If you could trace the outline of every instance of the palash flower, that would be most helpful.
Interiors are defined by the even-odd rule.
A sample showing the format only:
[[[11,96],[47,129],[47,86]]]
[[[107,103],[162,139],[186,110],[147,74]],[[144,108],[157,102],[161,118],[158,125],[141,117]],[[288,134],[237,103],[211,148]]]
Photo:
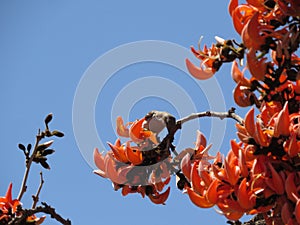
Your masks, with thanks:
[[[191,75],[192,75],[197,79],[201,80],[205,80],[211,78],[220,67],[222,63],[222,49],[224,45],[225,40],[221,39],[223,38],[216,37],[219,46],[218,46],[214,44],[209,48],[205,45],[203,49],[204,50],[200,50],[200,45],[202,38],[202,36],[199,41],[199,47],[198,45],[199,50],[197,50],[193,47],[191,47],[191,50],[194,55],[201,61],[200,67],[195,66],[189,59],[186,59],[186,65]]]
[[[6,224],[14,218],[22,215],[22,211],[18,209],[22,204],[19,200],[15,199],[12,199],[12,183],[10,183],[10,184],[7,191],[5,196],[4,197],[0,197],[0,224]],[[46,217],[44,216],[40,218],[39,218],[34,215],[27,217],[25,224],[30,224],[37,225],[42,224]]]
[[[254,99],[256,98],[254,93],[253,93],[249,87],[242,85],[242,82],[239,82],[233,91],[233,95],[235,103],[241,107],[246,107],[250,106],[254,104]]]
[[[256,79],[262,81],[266,78],[265,77],[267,71],[267,67],[268,63],[266,62],[267,58],[265,57],[264,57],[260,59],[256,56],[256,52],[255,49],[251,48],[247,54],[247,66],[252,76]]]
[[[122,189],[121,194],[125,196],[131,193],[139,193],[143,197],[147,196],[154,204],[165,204],[170,192],[170,188],[168,188],[163,192],[164,187],[170,182],[170,173],[168,164],[171,162],[168,158],[170,153],[168,151],[154,150],[158,143],[157,134],[146,128],[149,127],[145,118],[140,119],[124,125],[122,117],[117,117],[117,132],[119,136],[131,139],[122,144],[120,139],[118,138],[114,144],[108,143],[110,150],[104,155],[97,150],[97,147],[94,151],[94,161],[98,169],[93,172],[104,178],[108,178],[112,181],[115,190]],[[131,143],[135,143],[135,145],[131,147]]]
[[[267,32],[271,32],[272,30],[271,31],[272,26],[266,24],[261,22],[259,16],[260,16],[259,12],[255,12],[247,22],[243,28],[241,33],[242,41],[243,39],[243,44],[249,49],[253,48],[253,49],[257,50],[261,50],[262,46],[266,43],[265,39],[268,37]]]
[[[200,146],[203,150],[200,152],[195,151],[194,154],[188,162],[184,156],[183,161],[185,162],[181,167],[182,171],[186,176],[190,182],[190,185],[186,185],[185,189],[191,201],[200,208],[209,208],[217,205],[220,209],[222,214],[224,214],[228,219],[235,220],[239,219],[243,214],[254,208],[256,195],[254,193],[256,189],[251,190],[246,187],[246,180],[240,183],[239,184],[241,175],[248,176],[248,166],[252,165],[251,163],[247,164],[245,157],[242,152],[237,151],[237,146],[242,147],[237,144],[234,146],[235,154],[232,149],[224,160],[219,152],[216,157],[206,157],[208,156],[207,152],[209,148],[205,148],[205,146]],[[245,163],[243,164],[239,164],[239,160]],[[213,163],[208,162],[214,158]],[[202,157],[196,157],[201,153]],[[236,200],[238,195],[239,201]]]
[[[285,33],[286,29],[285,27],[276,31],[274,30],[280,26],[285,24],[289,16],[295,16],[300,13],[296,9],[300,7],[298,1],[274,1],[248,0],[246,4],[239,4],[238,0],[231,0],[229,6],[229,12],[232,18],[234,26],[237,32],[241,35],[244,45],[248,48],[252,48],[256,50],[262,50],[266,47],[268,42],[266,40],[270,41],[270,38],[278,39],[282,35]]]
[[[234,27],[238,34],[241,34],[244,28],[247,23],[252,17],[257,10],[257,9],[247,4],[243,4],[239,5],[238,2],[238,0],[231,0],[229,6],[229,12],[232,18]]]
[[[242,85],[246,87],[251,87],[251,83],[250,80],[245,77],[244,74],[246,68],[242,69],[244,70],[242,71],[239,69],[237,61],[233,61],[232,63],[231,72],[231,76],[233,80],[237,83],[239,83],[240,81],[241,85]]]
[[[205,80],[210,78],[219,70],[223,63],[231,62],[237,59],[241,60],[244,56],[244,52],[245,48],[243,44],[239,44],[233,40],[225,40],[221,37],[215,36],[216,44],[212,44],[211,48],[208,48],[205,44],[202,51],[200,48],[200,44],[203,37],[201,37],[198,43],[198,51],[194,47],[190,47],[192,52],[201,62],[199,67],[195,65],[188,59],[186,59],[186,65],[191,75],[200,80]]]
[[[227,41],[216,37],[217,43],[208,48],[206,45],[201,49],[190,48],[194,55],[201,61],[200,66],[195,65],[187,58],[186,65],[190,73],[197,79],[204,80],[213,76],[224,62],[232,62],[231,76],[237,85],[233,93],[235,102],[242,107],[255,105],[259,112],[252,108],[246,113],[244,120],[236,125],[238,140],[230,140],[230,149],[227,154],[223,155],[219,152],[213,157],[209,155],[209,150],[212,146],[206,144],[206,138],[201,132],[197,131],[197,140],[194,148],[188,148],[179,153],[176,157],[172,158],[169,150],[155,148],[161,143],[157,134],[165,127],[170,128],[162,123],[164,116],[157,116],[155,122],[156,128],[151,127],[147,116],[136,121],[124,124],[122,117],[117,118],[117,132],[120,137],[129,138],[123,144],[119,138],[113,143],[108,143],[110,150],[104,155],[95,148],[94,155],[94,160],[98,169],[95,173],[112,181],[115,190],[120,189],[123,196],[133,193],[138,193],[143,197],[148,196],[153,203],[164,204],[170,192],[169,187],[164,191],[170,180],[170,175],[176,168],[177,187],[189,196],[190,200],[197,206],[201,208],[217,207],[219,212],[230,220],[238,220],[245,214],[251,215],[262,214],[267,224],[285,225],[300,224],[300,74],[300,59],[294,52],[299,48],[299,18],[300,4],[298,0],[246,0],[246,4],[239,4],[239,0],[230,0],[229,11],[235,28],[242,38],[243,44],[238,44],[234,41]],[[248,64],[240,71],[236,59],[240,60],[240,65],[245,57]],[[249,79],[244,75],[247,68],[249,72]]]
[[[259,26],[257,28],[253,27],[252,30],[252,35],[256,36],[261,34],[259,30],[264,31],[260,28],[264,28],[261,25],[265,26],[265,25],[284,24],[286,19],[286,17],[299,12],[296,12],[297,7],[299,7],[299,3],[295,0],[296,1],[284,1],[280,0],[276,1],[270,0],[271,1],[253,0],[247,0],[247,4],[239,4],[238,0],[231,0],[229,4],[229,12],[232,18],[234,27],[238,33],[241,35],[248,22],[252,19],[255,14],[259,14],[262,24],[255,24]],[[254,24],[258,22],[258,20],[253,20]],[[268,29],[272,27],[269,26],[264,27]],[[257,29],[258,33],[253,32]],[[293,5],[295,7],[290,7]]]
[[[14,214],[14,212],[15,214],[19,205],[20,207],[21,203],[21,202],[16,199],[12,199],[12,183],[10,183],[10,184],[7,191],[5,196],[4,197],[0,197],[0,208],[2,212],[0,217],[0,221],[9,221],[11,218],[10,213]]]
[[[300,112],[290,114],[288,108],[288,101],[283,106],[278,102],[265,102],[261,108],[261,113],[255,118],[253,107],[245,116],[244,125],[237,124],[238,135],[241,141],[231,140],[231,148],[225,158],[219,153],[213,158],[213,162],[204,157],[197,157],[197,154],[207,152],[206,143],[201,147],[202,151],[186,150],[181,162],[181,170],[185,177],[187,182],[184,188],[190,199],[195,205],[201,208],[209,208],[214,206],[218,206],[219,212],[225,216],[230,220],[238,220],[245,214],[255,215],[259,213],[264,215],[265,219],[271,223],[280,224],[297,224],[300,220],[300,194],[299,190],[300,180],[300,173],[295,170],[294,160],[298,160],[300,149]],[[203,134],[198,134],[198,139],[206,140]]]
[[[282,208],[280,212],[282,220],[285,224],[292,223],[295,219],[299,222],[299,217],[294,218],[293,213],[290,213],[294,211],[297,216],[297,206],[288,202],[287,198],[295,202],[297,202],[292,193],[299,193],[295,186],[299,185],[299,179],[294,179],[297,173],[293,167],[294,165],[293,161],[298,159],[300,151],[299,119],[300,112],[289,114],[288,106],[288,102],[286,102],[283,109],[279,102],[264,104],[261,110],[263,112],[258,115],[258,119],[263,121],[262,126],[263,133],[256,130],[253,108],[249,111],[245,118],[245,130],[239,128],[240,137],[245,137],[241,139],[244,143],[248,143],[251,138],[255,141],[253,154],[256,155],[262,154],[263,155],[256,158],[252,171],[256,174],[258,174],[263,177],[266,187],[276,193],[276,195],[280,196],[280,204],[277,204],[274,210],[275,211]],[[259,148],[256,146],[266,146],[263,148]],[[265,139],[265,143],[261,141]]]
[[[104,157],[96,148],[94,154],[94,160],[98,169],[93,172],[104,178],[109,178],[113,182],[114,190],[122,189],[122,195],[125,196],[131,193],[139,193],[143,197],[148,196],[151,201],[156,204],[164,204],[168,197],[170,191],[169,187],[165,192],[161,193],[164,187],[169,183],[170,179],[170,173],[165,162],[158,163],[158,165],[151,166],[146,167],[140,166],[135,166],[132,164],[125,164],[115,159],[112,151],[108,151]]]
[[[233,91],[233,95],[235,103],[241,107],[245,107],[253,105],[257,100],[256,96],[255,95],[252,91],[251,89],[252,85],[252,81],[256,79],[252,77],[251,79],[246,78],[244,75],[245,69],[248,67],[245,67],[242,72],[238,67],[238,63],[235,61],[232,62],[231,73],[232,78],[237,84],[237,85]]]
[[[299,138],[299,120],[300,112],[289,114],[288,103],[287,101],[283,107],[277,102],[272,102],[270,103],[265,103],[262,107],[261,112],[255,122],[254,113],[254,108],[248,111],[245,117],[245,121],[244,130],[240,128],[238,131],[238,135],[243,142],[247,143],[255,141],[255,143],[259,145],[264,147],[268,147],[271,145],[273,149],[274,142],[280,138],[284,138],[280,142],[285,148],[286,154],[287,152],[290,158],[300,153],[300,149],[297,148],[297,145],[300,146],[300,142],[295,139],[296,137]],[[282,150],[274,154],[279,156],[285,153]],[[263,150],[267,152],[267,148]],[[269,150],[272,151],[271,147]]]

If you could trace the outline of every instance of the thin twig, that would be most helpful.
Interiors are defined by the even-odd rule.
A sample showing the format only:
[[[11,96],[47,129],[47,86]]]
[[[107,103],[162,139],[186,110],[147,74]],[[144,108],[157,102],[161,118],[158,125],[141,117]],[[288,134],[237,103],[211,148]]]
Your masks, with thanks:
[[[21,201],[23,195],[26,191],[27,187],[27,185],[26,185],[29,173],[31,166],[32,163],[37,151],[40,140],[41,142],[42,136],[40,134],[40,129],[38,133],[36,136],[36,140],[33,152],[30,157],[28,161],[26,163],[26,169],[24,174],[22,183],[18,196],[17,200]]]
[[[21,216],[15,218],[8,223],[8,225],[14,225],[23,224],[27,217],[33,215],[37,213],[43,213],[51,215],[51,218],[53,218],[57,220],[59,222],[64,225],[71,225],[71,221],[69,219],[65,219],[61,216],[55,212],[55,208],[53,208],[44,202],[41,202],[42,206],[39,206],[33,209],[21,209]]]
[[[41,171],[40,174],[40,184],[38,189],[36,195],[34,195],[32,196],[33,200],[32,210],[33,209],[35,209],[37,204],[39,200],[39,195],[43,186],[44,182],[43,175]]]
[[[231,108],[228,112],[219,112],[209,111],[197,113],[190,114],[190,115],[181,119],[177,121],[177,123],[182,124],[189,121],[197,118],[206,117],[216,117],[221,119],[222,120],[225,118],[231,118],[235,120],[240,124],[243,125],[244,123],[243,119],[238,115],[235,112],[235,108]]]

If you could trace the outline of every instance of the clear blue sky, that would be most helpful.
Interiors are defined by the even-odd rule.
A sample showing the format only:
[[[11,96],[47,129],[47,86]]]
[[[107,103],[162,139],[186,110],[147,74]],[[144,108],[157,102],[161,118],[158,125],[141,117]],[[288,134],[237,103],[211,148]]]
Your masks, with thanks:
[[[13,182],[13,195],[17,197],[24,170],[24,161],[22,152],[17,149],[17,143],[33,144],[38,128],[43,128],[43,119],[50,111],[55,115],[51,127],[65,132],[65,137],[55,141],[53,146],[57,151],[47,159],[51,167],[51,171],[44,171],[45,183],[40,198],[56,208],[63,217],[70,218],[75,225],[96,224],[127,224],[160,225],[171,224],[175,225],[190,224],[225,224],[225,219],[217,214],[214,209],[200,209],[193,205],[185,195],[175,188],[175,181],[171,183],[173,187],[166,206],[155,205],[137,195],[122,197],[120,192],[113,191],[111,183],[93,174],[93,169],[82,156],[82,152],[92,152],[93,149],[80,149],[75,139],[72,121],[72,109],[76,89],[89,66],[97,59],[112,49],[124,44],[146,40],[156,40],[174,43],[185,48],[196,45],[200,36],[204,35],[204,42],[209,44],[214,41],[213,36],[218,35],[228,39],[237,37],[227,11],[227,1],[212,0],[208,1],[195,0],[185,1],[143,1],[133,0],[129,1],[75,0],[30,0],[26,1],[4,0],[0,2],[0,71],[1,77],[0,88],[1,92],[0,99],[1,106],[0,117],[1,160],[0,167],[0,195],[4,195],[9,183]],[[152,109],[168,110],[176,115],[194,112],[185,107],[185,100],[180,98],[170,104],[168,94],[174,92],[175,97],[182,89],[191,96],[192,102],[198,111],[205,111],[210,108],[202,89],[195,85],[195,81],[188,75],[171,66],[160,63],[144,62],[129,66],[111,75],[98,97],[95,107],[95,118],[98,135],[103,142],[107,141],[114,142],[115,136],[111,117],[118,113],[112,109],[114,99],[120,99],[126,92],[139,99],[134,105],[129,105],[129,112],[124,112],[122,105],[126,108],[126,99],[118,103],[115,109],[122,109],[121,115],[134,119],[141,117]],[[230,66],[226,66],[216,76],[225,100],[217,99],[228,108],[234,105],[232,98],[232,89],[234,85],[230,77]],[[177,84],[178,90],[163,89],[164,96],[147,94],[141,86],[136,87],[139,79],[144,86],[147,79],[165,79],[170,86]],[[35,193],[38,185],[40,167],[34,164],[28,185],[31,186],[23,198],[24,207],[31,207],[31,195]],[[233,121],[227,121],[227,131],[221,148],[213,151],[221,150],[224,154],[228,148],[229,138],[235,138]],[[211,120],[201,120],[201,130],[209,136]],[[57,224],[57,222],[48,218],[44,225]],[[83,126],[82,131],[88,136],[91,131]],[[191,131],[188,135],[193,140],[195,133]],[[213,86],[205,86],[211,90],[217,89]],[[242,116],[246,111],[240,110]],[[176,57],[170,53],[170,58]]]

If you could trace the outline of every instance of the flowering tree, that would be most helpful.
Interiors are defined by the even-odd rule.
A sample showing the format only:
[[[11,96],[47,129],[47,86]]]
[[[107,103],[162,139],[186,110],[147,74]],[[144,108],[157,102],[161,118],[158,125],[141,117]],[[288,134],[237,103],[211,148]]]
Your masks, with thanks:
[[[138,120],[124,124],[123,119],[119,116],[116,121],[116,131],[119,136],[127,139],[123,144],[119,137],[114,144],[108,143],[110,149],[105,155],[94,149],[94,160],[98,169],[95,173],[112,181],[115,190],[121,190],[123,196],[136,192],[143,197],[148,197],[154,204],[164,204],[170,192],[170,187],[166,188],[173,174],[177,178],[177,188],[188,194],[191,201],[200,208],[218,207],[219,211],[233,224],[240,224],[239,219],[245,214],[253,215],[264,220],[266,224],[300,224],[300,106],[300,59],[296,54],[300,41],[300,2],[296,0],[248,0],[244,3],[240,3],[236,0],[230,0],[229,9],[235,30],[241,37],[241,43],[235,40],[227,40],[217,37],[216,42],[210,48],[205,45],[196,49],[192,47],[191,50],[201,62],[199,67],[186,60],[186,66],[193,77],[202,80],[211,78],[221,67],[223,63],[232,63],[231,76],[237,84],[233,91],[233,98],[239,107],[251,107],[243,119],[235,113],[235,109],[231,108],[228,112],[206,112],[196,113],[181,119],[177,119],[167,112],[151,111]],[[236,121],[236,128],[239,141],[230,140],[231,148],[225,157],[220,152],[213,156],[208,153],[212,144],[207,144],[204,134],[197,130],[197,138],[194,148],[187,148],[178,153],[173,143],[175,134],[185,122],[201,117],[229,118]],[[168,134],[162,139],[159,135],[164,128]]]
[[[45,169],[51,170],[47,161],[47,157],[55,152],[53,149],[50,149],[54,141],[52,140],[40,143],[44,138],[58,137],[60,138],[64,136],[64,134],[57,130],[50,130],[48,124],[52,121],[53,115],[49,113],[45,119],[45,128],[43,131],[39,130],[33,147],[30,143],[26,147],[22,144],[18,145],[19,149],[24,153],[25,159],[25,171],[19,194],[17,198],[13,200],[12,193],[12,183],[10,183],[7,191],[5,196],[0,198],[0,225],[37,225],[42,224],[46,217],[47,216],[37,217],[35,214],[39,213],[48,214],[62,224],[71,225],[71,221],[63,218],[56,212],[54,208],[49,205],[45,202],[41,202],[40,206],[37,205],[39,201],[39,196],[43,186],[44,182],[43,175],[40,171],[40,184],[37,191],[35,195],[32,195],[33,201],[31,208],[28,209],[23,207],[21,200],[27,189],[27,182],[32,164],[34,162],[40,165]]]

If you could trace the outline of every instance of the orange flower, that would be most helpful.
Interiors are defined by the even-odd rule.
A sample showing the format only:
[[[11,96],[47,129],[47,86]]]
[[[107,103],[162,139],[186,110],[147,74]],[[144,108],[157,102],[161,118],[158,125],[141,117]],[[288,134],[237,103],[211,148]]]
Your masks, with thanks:
[[[240,84],[246,87],[251,87],[251,83],[250,80],[244,77],[244,70],[242,71],[238,68],[238,64],[237,61],[233,61],[232,64],[231,71],[231,75],[233,79],[236,83],[239,83],[240,81]]]
[[[204,50],[200,50],[200,45],[202,38],[202,36],[199,41],[199,47],[198,45],[199,50],[197,50],[193,47],[190,48],[192,52],[198,59],[202,61],[200,65],[200,67],[195,66],[189,59],[186,59],[186,65],[191,75],[193,75],[196,79],[203,80],[210,79],[208,78],[212,77],[215,73],[220,67],[222,63],[222,48],[225,42],[226,41],[218,37],[216,37],[216,39],[218,43],[217,45],[213,44],[211,48],[207,48],[206,44],[203,49]]]
[[[132,141],[136,143],[139,143],[143,141],[147,138],[153,138],[154,140],[153,136],[154,134],[150,131],[144,128],[143,126],[146,121],[145,122],[145,118],[140,119],[133,122],[130,122],[124,125],[124,123],[122,117],[118,116],[120,117],[117,117],[116,125],[117,123],[116,129],[119,136],[123,137],[127,137],[131,138]],[[126,127],[131,126],[128,128]]]
[[[118,137],[114,144],[108,143],[110,150],[104,155],[95,148],[94,153],[94,161],[98,169],[93,171],[94,173],[104,178],[109,178],[112,182],[115,190],[122,189],[121,194],[125,196],[131,193],[139,193],[144,198],[146,195],[154,204],[165,204],[170,192],[170,188],[163,192],[164,187],[170,182],[170,175],[169,166],[170,161],[168,158],[170,151],[156,151],[155,147],[159,144],[156,132],[159,132],[164,128],[160,129],[162,125],[166,126],[166,123],[160,124],[152,122],[151,127],[148,123],[150,122],[144,117],[134,122],[130,122],[124,125],[123,119],[119,116],[117,119],[117,132],[119,136],[126,137],[130,139],[123,144]],[[137,144],[131,147],[131,143]],[[148,129],[155,129],[152,131]]]
[[[211,78],[214,74],[215,72],[216,71],[209,67],[206,67],[205,64],[201,63],[200,67],[195,66],[189,59],[186,59],[186,65],[190,74],[195,78],[201,80],[205,80]]]
[[[267,31],[271,32],[272,30],[271,31],[272,26],[265,25],[261,25],[259,16],[261,15],[257,12],[255,12],[243,28],[241,35],[243,42],[244,45],[249,49],[253,48],[253,49],[257,50],[261,50],[262,46],[265,44],[265,40],[268,35],[266,33]]]
[[[266,61],[267,59],[268,58],[264,57],[260,59],[256,56],[256,52],[254,48],[251,48],[247,54],[247,66],[252,76],[256,79],[262,81],[266,78],[265,77],[267,70],[267,65]]]
[[[247,23],[252,17],[257,10],[254,8],[248,5],[244,4],[238,5],[236,4],[234,0],[231,2],[234,2],[235,4],[232,5],[230,9],[231,10],[230,13],[232,17],[234,27],[238,34],[241,34],[242,32],[242,31]]]
[[[15,214],[17,210],[18,206],[22,205],[20,201],[16,199],[12,199],[12,183],[10,183],[7,191],[5,196],[4,197],[0,197],[0,210],[2,211],[2,215],[0,215],[0,221],[3,220],[9,220],[11,215],[10,216],[10,212],[13,214]]]
[[[31,224],[38,225],[42,224],[46,217],[47,216],[43,216],[39,218],[37,216],[33,215],[28,217],[27,216],[26,223],[28,223],[28,225]]]
[[[0,197],[0,224],[4,224],[7,223],[17,216],[21,216],[22,214],[22,210],[18,210],[18,207],[21,207],[22,203],[18,200],[16,199],[12,199],[12,183],[10,183],[7,191],[5,196],[4,197]],[[42,224],[46,217],[44,216],[40,218],[39,218],[34,215],[32,215],[28,217],[27,216],[25,224],[33,224],[37,225]]]
[[[255,95],[251,92],[249,87],[242,85],[242,82],[239,82],[235,88],[233,92],[234,101],[237,102],[235,103],[241,107],[247,107],[253,105],[253,100],[255,97]]]

